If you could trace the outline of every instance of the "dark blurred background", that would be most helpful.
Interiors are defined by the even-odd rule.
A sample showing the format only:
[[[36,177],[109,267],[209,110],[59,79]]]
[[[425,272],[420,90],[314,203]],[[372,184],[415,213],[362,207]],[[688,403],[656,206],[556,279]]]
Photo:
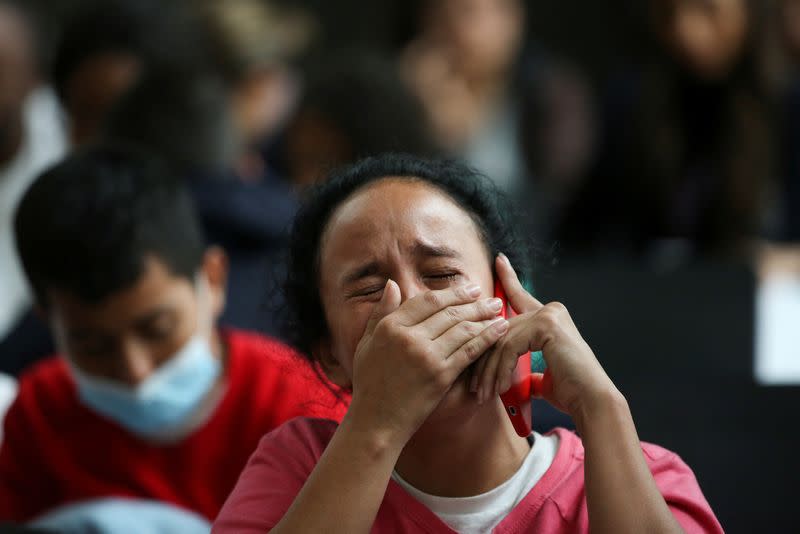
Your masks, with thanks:
[[[692,468],[725,529],[730,532],[796,532],[796,513],[790,504],[800,473],[800,428],[791,421],[800,406],[800,246],[800,2],[793,0],[635,0],[608,2],[485,0],[123,1],[2,1],[30,17],[31,59],[14,47],[27,38],[3,29],[27,25],[0,9],[0,60],[0,186],[18,179],[19,187],[0,190],[0,246],[8,247],[10,213],[31,175],[73,148],[105,136],[134,142],[162,155],[191,185],[210,240],[224,246],[231,260],[229,307],[224,318],[227,323],[280,336],[282,257],[297,199],[330,168],[362,156],[389,150],[461,157],[483,171],[513,198],[535,254],[534,290],[544,299],[564,302],[607,371],[630,401],[641,437],[677,451]],[[8,294],[0,320],[0,370],[13,376],[49,350],[46,332],[33,313],[10,247],[0,250],[0,296]],[[8,168],[15,156],[14,134],[34,91],[48,91],[49,105],[59,110],[44,118],[44,132],[61,131],[59,139],[36,138],[45,151],[23,171]],[[533,415],[540,430],[570,421],[539,405]],[[28,90],[14,88],[25,64]]]

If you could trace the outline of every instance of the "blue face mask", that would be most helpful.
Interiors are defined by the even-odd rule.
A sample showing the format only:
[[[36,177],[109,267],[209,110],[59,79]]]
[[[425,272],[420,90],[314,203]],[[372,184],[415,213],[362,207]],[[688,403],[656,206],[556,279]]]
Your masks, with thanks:
[[[146,437],[152,437],[177,429],[193,415],[216,383],[221,371],[221,363],[214,357],[207,339],[196,335],[175,355],[155,370],[145,381],[134,387],[110,380],[91,376],[72,365],[72,373],[77,385],[79,395],[83,403],[92,410],[111,419],[133,433]]]

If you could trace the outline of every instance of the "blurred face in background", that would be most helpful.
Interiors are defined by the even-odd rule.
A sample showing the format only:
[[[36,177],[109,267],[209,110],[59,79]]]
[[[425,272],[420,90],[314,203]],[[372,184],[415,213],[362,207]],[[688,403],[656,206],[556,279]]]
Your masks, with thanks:
[[[21,134],[22,112],[25,100],[29,92],[34,86],[36,81],[35,54],[32,38],[22,15],[10,6],[0,4],[0,147],[4,147]]]
[[[70,136],[73,146],[80,146],[96,138],[102,129],[112,108],[119,100],[138,80],[141,72],[141,62],[136,56],[123,52],[107,52],[86,59],[76,68],[66,83],[63,102],[70,124]]]
[[[654,0],[654,14],[663,41],[674,56],[700,78],[711,80],[718,79],[727,75],[740,56],[745,46],[750,28],[749,12],[746,0]]]
[[[524,9],[521,0],[437,0],[429,14],[428,31],[447,48],[461,73],[468,78],[483,79],[504,74],[512,66],[521,46],[524,29]]]
[[[252,144],[257,143],[273,134],[287,117],[297,98],[297,89],[295,80],[287,68],[277,67],[256,69],[239,82],[234,89],[232,98],[234,120],[241,137],[244,142]]]
[[[66,291],[52,290],[48,292],[49,303],[47,313],[56,334],[57,344],[62,353],[67,355],[73,364],[89,375],[132,386],[142,383],[158,368],[173,357],[194,334],[210,335],[214,324],[224,305],[225,262],[221,252],[213,250],[207,253],[197,283],[174,274],[158,259],[148,258],[141,276],[131,287],[119,290],[98,302],[87,302]]]

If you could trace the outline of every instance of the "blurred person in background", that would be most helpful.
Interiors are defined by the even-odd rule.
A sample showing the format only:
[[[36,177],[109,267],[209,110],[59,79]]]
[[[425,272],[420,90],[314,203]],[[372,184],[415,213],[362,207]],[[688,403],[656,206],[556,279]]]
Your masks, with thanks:
[[[56,49],[53,64],[53,82],[68,119],[70,140],[75,147],[96,139],[115,103],[152,67],[178,70],[191,69],[199,60],[197,56],[198,46],[188,21],[178,9],[176,2],[160,2],[156,0],[90,0],[82,5],[66,22]]]
[[[773,27],[777,28],[779,50],[777,54],[784,60],[777,90],[778,105],[781,111],[779,119],[781,138],[781,158],[783,182],[781,187],[782,199],[783,224],[778,236],[781,240],[795,242],[800,241],[800,0],[780,0],[777,4],[777,9],[773,10]]]
[[[524,81],[520,84],[528,89],[519,95],[519,140],[527,176],[512,198],[521,217],[520,224],[527,229],[527,236],[536,236],[535,248],[552,243],[556,236],[558,220],[584,182],[595,156],[597,131],[595,103],[588,82],[580,71],[567,63],[555,60],[541,61],[527,66],[520,75]]]
[[[439,142],[451,153],[461,157],[490,176],[504,189],[513,190],[523,180],[524,162],[518,146],[517,102],[515,96],[514,76],[524,42],[525,8],[522,0],[433,0],[424,3],[420,19],[421,30],[405,51],[402,60],[405,78],[421,99],[430,114]]]
[[[295,104],[298,89],[296,76],[291,61],[305,50],[314,35],[314,21],[303,10],[289,10],[273,2],[260,0],[204,0],[193,5],[211,68],[222,78],[229,93],[232,123],[236,135],[244,150],[237,158],[236,171],[242,179],[254,181],[276,179],[266,150]]]
[[[526,4],[519,0],[434,0],[423,4],[420,34],[406,49],[401,62],[405,78],[424,104],[431,118],[437,140],[447,151],[486,173],[502,188],[511,193],[524,217],[518,222],[541,242],[551,241],[561,213],[587,175],[595,150],[595,111],[589,83],[580,70],[566,60],[525,41]]]
[[[0,454],[0,520],[26,521],[38,518],[40,525],[71,526],[79,532],[118,532],[120,527],[133,524],[149,532],[208,532],[208,521],[214,518],[261,436],[287,419],[303,414],[334,419],[342,418],[347,401],[289,348],[270,338],[215,326],[225,305],[226,257],[218,247],[206,247],[188,190],[167,168],[138,150],[108,144],[80,150],[39,178],[23,199],[14,223],[20,254],[39,307],[52,327],[60,355],[38,363],[21,377],[18,396],[7,414]]]
[[[0,0],[0,372],[16,374],[32,359],[41,356],[52,348],[43,324],[30,312],[32,300],[15,247],[12,227],[13,215],[24,192],[43,169],[61,157],[65,150],[65,140],[58,106],[52,90],[47,87],[42,76],[42,53],[37,21],[23,3],[10,0]]]
[[[651,0],[651,15],[663,55],[659,63],[645,66],[640,72],[615,81],[605,102],[602,145],[598,150],[598,162],[592,177],[573,202],[558,232],[567,252],[579,254],[621,249],[642,256],[662,266],[701,256],[747,257],[754,239],[768,229],[776,161],[772,146],[771,110],[758,60],[763,4],[753,0]]]
[[[161,157],[176,175],[184,179],[192,194],[208,242],[222,247],[228,255],[230,270],[227,288],[227,304],[220,319],[221,323],[277,336],[281,333],[283,300],[279,288],[283,273],[283,254],[288,242],[288,230],[295,213],[297,201],[290,185],[280,178],[257,180],[244,178],[239,174],[237,163],[248,148],[236,133],[227,85],[212,74],[192,76],[161,70],[146,76],[120,102],[109,118],[104,136],[142,146]]]
[[[302,189],[323,178],[331,169],[367,156],[387,152],[400,152],[432,157],[440,152],[427,112],[418,98],[404,84],[394,64],[376,54],[354,50],[321,57],[309,71],[300,101],[286,128],[284,163],[287,175],[296,188]]]

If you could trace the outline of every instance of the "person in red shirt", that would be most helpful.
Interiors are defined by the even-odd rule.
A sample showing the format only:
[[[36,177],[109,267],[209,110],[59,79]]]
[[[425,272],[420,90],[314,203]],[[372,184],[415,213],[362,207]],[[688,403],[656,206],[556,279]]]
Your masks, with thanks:
[[[409,156],[385,155],[367,159],[337,173],[308,198],[295,223],[287,289],[296,336],[338,385],[352,389],[352,403],[341,424],[317,419],[295,418],[264,437],[214,524],[213,533],[313,532],[546,533],[693,533],[722,531],[691,470],[672,452],[639,441],[628,405],[579,333],[563,304],[542,304],[523,288],[512,264],[525,274],[524,242],[516,235],[507,209],[489,182],[457,162],[428,161]],[[572,417],[581,437],[561,428],[545,435],[518,436],[498,395],[508,391],[519,355],[540,350],[548,366],[535,391]],[[500,282],[516,315],[508,320],[499,316],[503,303],[492,295],[495,280]]]
[[[144,515],[120,515],[120,502],[153,501],[212,521],[261,437],[285,421],[303,415],[341,420],[346,410],[348,399],[285,344],[251,333],[217,328],[215,322],[225,303],[226,261],[222,250],[205,247],[188,191],[156,161],[132,148],[107,144],[82,150],[41,176],[24,197],[14,223],[21,260],[42,312],[51,325],[61,355],[38,363],[21,375],[18,396],[5,417],[0,457],[0,520],[27,521],[72,506],[89,514],[114,512],[115,521],[143,521]],[[81,505],[113,498],[114,507]]]

